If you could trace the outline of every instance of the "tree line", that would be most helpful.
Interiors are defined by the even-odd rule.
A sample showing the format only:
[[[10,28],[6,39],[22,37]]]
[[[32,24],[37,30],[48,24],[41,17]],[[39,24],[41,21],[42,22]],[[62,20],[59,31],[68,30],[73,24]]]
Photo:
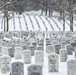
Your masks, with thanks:
[[[41,10],[41,14],[43,14],[44,11],[46,16],[48,11],[49,12],[49,16],[51,17],[54,10],[55,11],[60,13],[60,15],[59,19],[62,19],[63,21],[63,31],[65,31],[65,22],[67,18],[70,22],[70,31],[73,31],[73,24],[74,18],[74,14],[76,14],[76,0],[0,0],[0,10],[4,12],[5,17],[8,19],[8,11],[11,11],[21,14],[26,11],[29,11],[33,10],[38,11],[36,10]]]

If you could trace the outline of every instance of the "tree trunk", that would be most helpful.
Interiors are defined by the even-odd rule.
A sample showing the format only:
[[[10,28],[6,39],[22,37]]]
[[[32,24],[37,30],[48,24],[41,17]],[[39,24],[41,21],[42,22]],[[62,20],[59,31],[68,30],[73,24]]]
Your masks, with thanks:
[[[71,11],[70,14],[70,31],[74,32],[73,31],[73,11]]]
[[[8,18],[8,11],[5,11],[4,9],[4,31],[7,32],[8,32],[9,27]]]
[[[45,9],[46,7],[45,15],[47,15],[47,0],[46,1],[46,2]]]
[[[63,11],[63,31],[65,31],[65,13]]]

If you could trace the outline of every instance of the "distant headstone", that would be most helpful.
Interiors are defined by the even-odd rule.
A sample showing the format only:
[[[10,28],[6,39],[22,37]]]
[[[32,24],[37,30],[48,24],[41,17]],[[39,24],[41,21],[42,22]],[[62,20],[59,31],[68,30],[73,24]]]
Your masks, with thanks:
[[[38,44],[37,49],[37,50],[44,51],[42,46],[39,46]]]
[[[31,52],[32,57],[34,54],[35,48],[32,44],[31,46],[30,44],[29,49]]]
[[[67,55],[67,51],[65,49],[61,49],[60,52],[60,61],[62,62],[66,62],[68,56]]]
[[[22,45],[23,50],[29,49],[28,48],[28,47],[25,43],[24,45]]]
[[[8,48],[6,47],[2,47],[2,55],[8,55]]]
[[[40,39],[39,41],[39,45],[42,45],[43,47],[44,43],[44,39]]]
[[[67,70],[68,74],[66,75],[76,75],[76,60],[69,60],[67,64]]]
[[[48,56],[48,64],[49,72],[58,72],[59,70],[59,61],[58,54],[54,53],[50,53]]]
[[[73,45],[74,50],[76,50],[76,43],[71,43],[72,47]]]
[[[39,65],[44,66],[44,52],[42,51],[35,51],[35,63]]]
[[[0,61],[1,71],[2,74],[10,73],[11,71],[11,57],[7,55],[4,55],[0,57]]]
[[[75,49],[71,46],[73,45],[68,44],[66,47],[68,55],[72,55],[74,50]]]
[[[51,40],[47,38],[46,41],[46,45],[51,44]]]
[[[10,47],[8,49],[8,54],[10,57],[14,57],[14,48]]]
[[[65,48],[66,47],[66,43],[67,42],[63,41],[61,43],[61,48]]]
[[[28,68],[28,75],[42,75],[42,66],[38,65],[30,65]]]
[[[13,63],[12,64],[12,70],[11,75],[24,75],[24,64],[21,62],[15,62]]]
[[[46,50],[48,54],[50,53],[54,53],[55,51],[55,46],[53,45],[47,45]]]
[[[15,47],[15,59],[22,59],[22,48],[20,47]]]
[[[61,48],[61,45],[55,45],[55,51],[58,55]]]
[[[31,51],[29,50],[24,50],[23,53],[23,59],[25,64],[30,64],[31,62]]]
[[[0,57],[2,54],[2,47],[0,47]]]

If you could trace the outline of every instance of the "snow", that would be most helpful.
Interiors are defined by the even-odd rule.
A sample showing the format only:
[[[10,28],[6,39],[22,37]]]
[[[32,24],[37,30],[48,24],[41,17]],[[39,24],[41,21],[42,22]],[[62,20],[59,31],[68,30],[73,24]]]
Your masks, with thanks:
[[[33,30],[31,23],[28,16],[27,14],[26,17],[25,16],[28,28],[28,30]]]
[[[49,73],[48,70],[48,56],[46,52],[46,43],[44,38],[44,64],[43,71],[43,75],[67,75],[67,62],[60,62],[60,54],[59,57],[59,72],[58,72],[54,73],[56,72],[52,73]],[[28,75],[28,73],[27,69],[30,64],[27,65],[28,64],[24,64],[24,75]],[[73,51],[73,55],[68,55],[68,60],[66,61],[73,59],[75,59],[74,54],[74,53]],[[12,59],[12,63],[18,61],[23,62],[23,59],[17,60],[16,61],[13,57]],[[35,58],[36,57],[32,56],[32,63],[31,64],[35,64]],[[0,75],[11,75],[9,74],[1,74],[1,73],[0,71]]]
[[[41,17],[36,16],[36,17],[38,21],[42,31],[45,30],[46,30],[40,18]]]
[[[31,14],[34,13],[34,11],[33,11],[31,12],[30,13],[30,14],[26,14],[29,12],[24,13],[21,15],[14,13],[14,15],[9,21],[9,31],[19,30],[17,31],[25,30],[23,31],[30,30],[42,30],[42,31],[46,30],[46,27],[48,31],[54,31],[52,30],[58,31],[62,31],[63,29],[63,21],[61,20],[57,20],[59,19],[55,17],[51,17],[43,15]],[[70,21],[68,20],[66,20],[65,25],[65,31],[70,31]],[[4,22],[2,16],[0,19],[0,31],[3,31],[4,29]],[[74,20],[74,27],[73,25],[74,31],[76,31],[76,24]]]
[[[9,20],[9,31],[13,31],[16,30],[20,31],[21,30],[25,30],[26,32],[27,28],[29,30],[40,30],[41,28],[42,31],[46,30],[45,26],[45,24],[49,32],[50,31],[54,31],[52,30],[59,31],[59,27],[61,32],[63,29],[63,21],[61,20],[57,20],[59,19],[52,17],[54,18],[47,17],[49,16],[46,16],[42,15],[44,16],[36,15],[30,15],[35,11],[32,11],[29,16],[27,13],[29,12],[23,13],[23,14],[19,16],[20,17],[20,22],[19,23],[19,19],[17,14],[15,14],[15,16]],[[46,52],[46,43],[44,43],[44,64],[43,71],[43,75],[67,75],[67,62],[60,62],[60,54],[59,57],[59,72],[57,73],[49,73],[48,70],[48,56]],[[0,18],[0,31],[3,31],[4,27],[4,23],[2,18]],[[68,31],[70,30],[70,23],[71,22],[67,21],[65,23],[65,30]],[[24,75],[27,75],[27,68],[29,65],[24,64],[24,73],[25,71]],[[75,59],[74,54],[73,52],[73,55],[69,55],[68,58],[68,60]],[[35,64],[35,58],[33,55],[32,60],[32,64]],[[76,31],[76,24],[74,20],[74,31]],[[18,61],[16,60],[15,60],[13,57],[12,62]],[[0,75],[11,75],[9,74],[1,74],[0,72]],[[23,58],[22,60],[17,60],[22,62],[23,62]],[[15,37],[12,38],[17,39]],[[20,27],[20,23],[21,22],[21,25]],[[15,28],[14,25],[13,24],[15,24]],[[9,40],[6,38],[5,38],[5,39]],[[40,10],[39,12],[41,12]],[[38,12],[37,13],[38,15]]]

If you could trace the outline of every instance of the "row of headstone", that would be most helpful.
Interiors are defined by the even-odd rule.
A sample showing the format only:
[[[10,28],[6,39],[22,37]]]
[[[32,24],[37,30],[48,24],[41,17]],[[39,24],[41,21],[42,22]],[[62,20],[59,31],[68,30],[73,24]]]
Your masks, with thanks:
[[[1,69],[1,72],[2,74],[11,73],[11,75],[24,75],[24,63],[21,62],[18,62],[19,61],[11,63],[11,57],[6,55],[0,57],[0,69]],[[55,53],[52,53],[48,55],[48,69],[49,69],[49,72],[59,72],[59,61],[58,61],[58,54]],[[39,65],[37,64],[37,65],[31,65],[28,67],[28,75],[42,75],[42,66]],[[76,60],[69,60],[67,64],[67,72],[68,72],[68,75],[75,75],[76,73],[75,70],[76,70]],[[62,58],[64,62],[65,60],[64,58]],[[63,52],[64,53],[64,50],[62,50]],[[64,55],[64,54],[63,54]],[[64,56],[63,56],[64,57]]]
[[[24,63],[19,61],[13,62],[12,64],[11,59],[11,57],[7,55],[4,55],[0,57],[0,65],[1,73],[4,74],[8,74],[6,73],[13,75],[24,75]],[[38,65],[30,65],[28,68],[28,75],[42,75],[42,66],[37,64]],[[26,56],[25,58],[27,58]],[[27,59],[25,60],[27,61]],[[28,62],[26,62],[26,63],[27,63]]]

